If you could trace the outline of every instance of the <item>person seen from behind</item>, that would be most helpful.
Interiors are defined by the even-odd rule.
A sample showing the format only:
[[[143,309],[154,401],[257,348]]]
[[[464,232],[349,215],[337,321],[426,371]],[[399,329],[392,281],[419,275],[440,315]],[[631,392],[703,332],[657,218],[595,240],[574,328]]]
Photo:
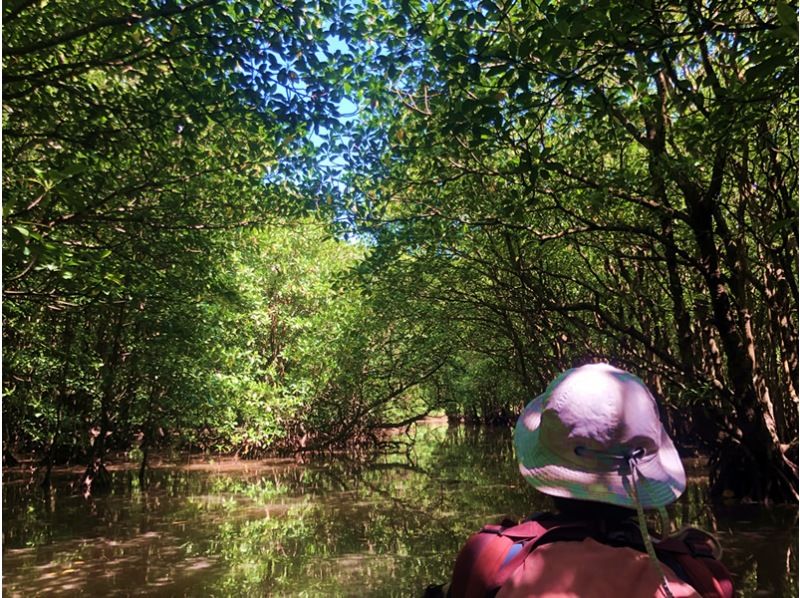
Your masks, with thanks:
[[[436,591],[452,598],[494,596],[498,598],[532,597],[623,598],[733,597],[734,591],[729,573],[719,560],[722,551],[716,538],[697,528],[684,528],[672,534],[665,507],[679,498],[686,487],[685,473],[675,446],[661,423],[655,399],[640,378],[603,362],[566,370],[549,385],[545,392],[527,405],[518,420],[513,437],[521,474],[539,491],[553,498],[555,513],[538,513],[519,525],[507,520],[499,525],[488,525],[469,539],[457,557],[451,584]],[[648,529],[645,511],[660,513],[662,535]]]

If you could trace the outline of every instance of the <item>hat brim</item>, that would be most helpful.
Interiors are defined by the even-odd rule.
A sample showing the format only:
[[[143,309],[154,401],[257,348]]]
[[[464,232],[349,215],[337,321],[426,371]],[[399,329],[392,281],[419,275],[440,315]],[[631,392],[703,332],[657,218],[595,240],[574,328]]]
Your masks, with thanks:
[[[575,462],[566,460],[549,449],[540,442],[539,429],[546,393],[531,401],[520,416],[515,429],[515,445],[520,471],[525,479],[539,491],[552,496],[607,503],[632,508],[636,506],[630,491],[631,476],[617,470],[593,472],[578,469]],[[674,502],[685,491],[686,481],[683,465],[672,441],[662,426],[660,445],[656,453],[637,463],[636,489],[639,502],[643,508],[658,508]]]

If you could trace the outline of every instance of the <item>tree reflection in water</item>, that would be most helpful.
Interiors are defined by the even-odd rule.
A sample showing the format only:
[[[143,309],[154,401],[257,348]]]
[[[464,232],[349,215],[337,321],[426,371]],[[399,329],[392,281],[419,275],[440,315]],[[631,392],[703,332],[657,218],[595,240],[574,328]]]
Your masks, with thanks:
[[[154,469],[147,492],[139,489],[135,468],[115,470],[112,494],[86,502],[68,485],[75,477],[67,471],[56,472],[54,489],[46,497],[21,469],[6,471],[3,498],[3,588],[7,596],[91,592],[95,595],[109,594],[331,596],[417,596],[427,584],[447,580],[456,552],[466,537],[483,523],[507,516],[520,518],[547,507],[547,501],[523,482],[515,467],[509,431],[420,425],[413,449],[365,462],[341,456],[320,458],[301,465],[291,461],[244,462],[227,459]],[[754,505],[709,507],[701,478],[693,478],[688,491],[672,510],[677,523],[716,529],[725,548],[725,561],[734,572],[741,595],[797,596],[796,510],[785,508],[765,509]]]

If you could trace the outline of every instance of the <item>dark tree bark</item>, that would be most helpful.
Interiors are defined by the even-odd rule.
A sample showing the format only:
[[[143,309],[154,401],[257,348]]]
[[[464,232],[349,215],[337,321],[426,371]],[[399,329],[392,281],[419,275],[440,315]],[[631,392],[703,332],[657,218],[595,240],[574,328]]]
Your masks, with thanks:
[[[67,315],[63,335],[62,346],[63,344],[65,358],[63,362],[59,378],[59,383],[57,395],[55,399],[56,411],[56,420],[44,461],[45,471],[41,484],[44,489],[49,490],[51,483],[51,474],[54,461],[54,452],[57,446],[61,432],[62,419],[64,406],[67,397],[70,356],[74,338],[73,321],[73,315]]]
[[[121,360],[121,351],[122,335],[125,316],[126,305],[123,300],[118,305],[114,315],[113,326],[109,336],[103,342],[104,350],[100,352],[104,359],[102,371],[100,419],[99,433],[95,438],[91,445],[87,468],[80,480],[80,485],[86,495],[108,490],[110,486],[110,475],[105,466],[106,444],[106,437],[110,433],[111,423],[110,416],[114,395],[115,381],[119,364]]]
[[[754,343],[751,330],[740,331],[737,326],[738,317],[732,304],[720,267],[720,259],[714,238],[713,219],[713,203],[717,196],[713,188],[703,194],[695,185],[684,179],[679,181],[691,216],[690,222],[701,259],[702,272],[710,299],[714,324],[719,334],[737,409],[736,417],[737,437],[730,438],[720,450],[728,452],[714,460],[717,465],[712,473],[712,492],[718,494],[726,490],[757,500],[793,501],[798,499],[797,466],[784,455],[777,432],[772,404],[768,390],[759,372],[753,349]],[[740,467],[743,462],[749,466]]]

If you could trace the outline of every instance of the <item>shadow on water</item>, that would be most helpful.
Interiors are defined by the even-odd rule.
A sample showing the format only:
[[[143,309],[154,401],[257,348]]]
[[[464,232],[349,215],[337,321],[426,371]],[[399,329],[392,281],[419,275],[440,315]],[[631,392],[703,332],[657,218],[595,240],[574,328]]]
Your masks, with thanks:
[[[73,492],[74,473],[56,471],[54,489],[47,498],[21,467],[4,473],[3,512],[3,589],[6,596],[67,595],[89,592],[93,595],[236,596],[415,596],[429,583],[446,581],[456,553],[466,537],[483,523],[507,516],[521,518],[533,511],[547,508],[547,501],[522,481],[515,466],[509,431],[420,426],[411,456],[390,455],[368,464],[335,457],[300,465],[285,461],[244,462],[226,459],[191,465],[174,465],[153,470],[147,491],[140,490],[135,469],[114,472],[111,494],[88,501]],[[678,522],[716,530],[726,550],[724,559],[734,573],[741,596],[797,597],[796,509],[749,506],[709,507],[701,478],[695,476],[685,496],[675,506],[672,513]]]

